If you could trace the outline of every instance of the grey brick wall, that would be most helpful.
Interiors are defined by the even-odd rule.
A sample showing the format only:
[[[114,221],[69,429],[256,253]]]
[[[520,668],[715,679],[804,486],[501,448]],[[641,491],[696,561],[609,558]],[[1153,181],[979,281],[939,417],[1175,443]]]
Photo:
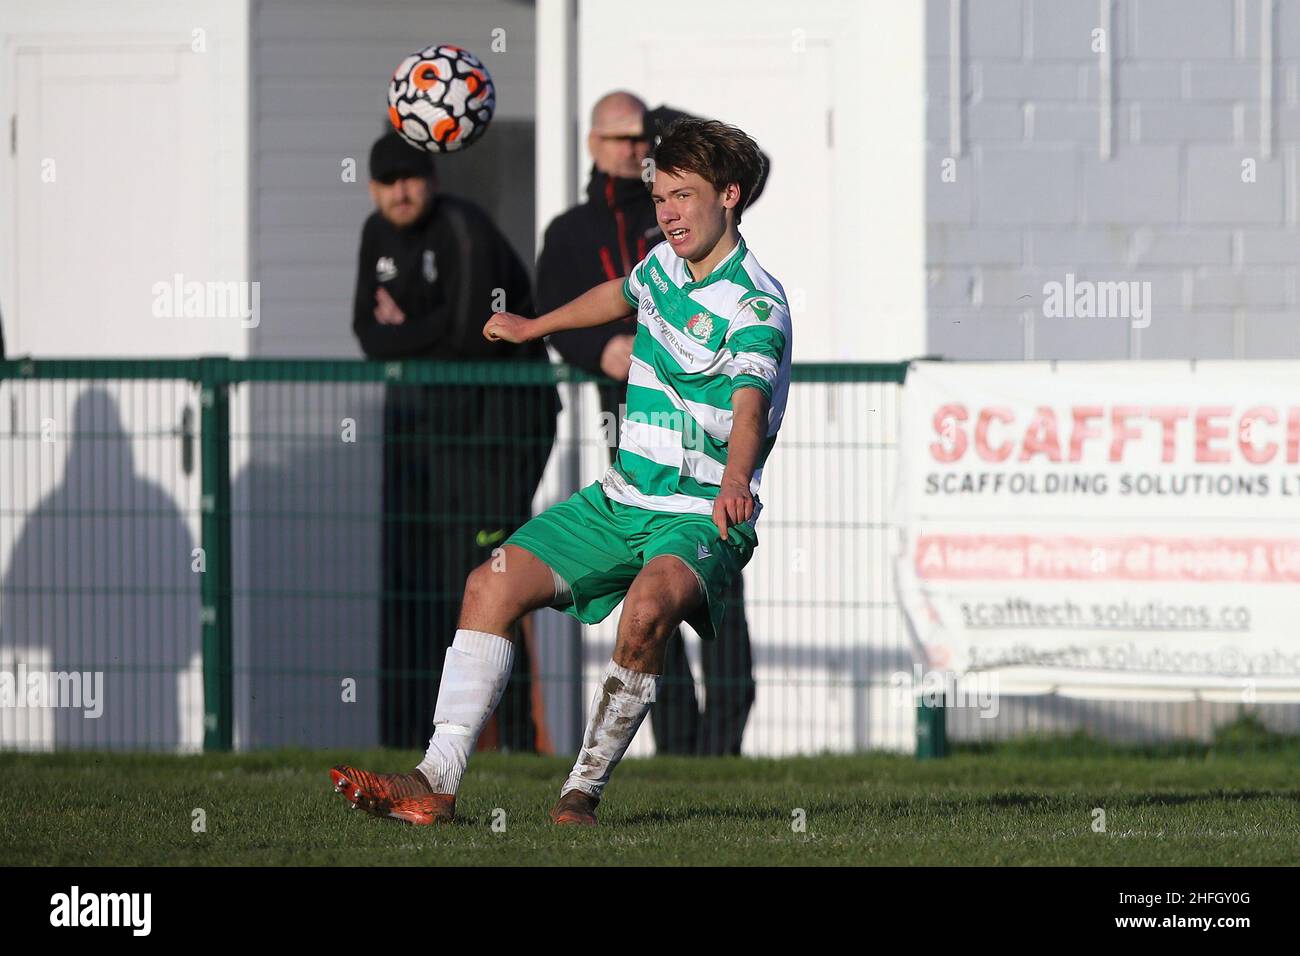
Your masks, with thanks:
[[[1100,0],[963,0],[961,150],[955,153],[949,138],[950,0],[927,0],[927,193],[928,351],[953,358],[1300,358],[1300,225],[1297,221],[1300,145],[1300,0],[1114,0],[1109,59],[1113,70],[1113,127],[1110,158],[1101,157],[1101,59],[1093,50],[1093,31],[1102,25]],[[1143,329],[1124,317],[1067,318],[1044,315],[1044,283],[1065,281],[1068,273],[1078,281],[1150,282],[1151,323]],[[1272,4],[1271,157],[1261,144],[1261,27]],[[1253,161],[1253,181],[1243,181],[1244,162]],[[956,180],[944,181],[947,157]]]

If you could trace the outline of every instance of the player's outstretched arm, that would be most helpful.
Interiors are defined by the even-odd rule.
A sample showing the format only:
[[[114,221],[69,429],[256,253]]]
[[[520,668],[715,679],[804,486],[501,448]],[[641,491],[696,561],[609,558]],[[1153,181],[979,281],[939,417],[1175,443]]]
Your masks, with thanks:
[[[765,393],[757,387],[741,387],[732,394],[732,426],[727,445],[727,463],[722,476],[719,492],[715,500],[712,516],[723,540],[727,540],[727,528],[750,520],[754,510],[754,500],[749,486],[767,433],[769,401]]]
[[[503,341],[519,343],[541,338],[556,332],[599,326],[623,318],[634,311],[623,294],[623,278],[609,280],[589,290],[563,306],[535,319],[529,319],[507,312],[494,313],[483,328],[483,335],[491,341]]]

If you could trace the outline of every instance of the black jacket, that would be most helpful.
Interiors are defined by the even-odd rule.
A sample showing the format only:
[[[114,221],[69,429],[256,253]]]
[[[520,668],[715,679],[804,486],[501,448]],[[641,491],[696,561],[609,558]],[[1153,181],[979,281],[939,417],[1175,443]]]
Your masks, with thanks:
[[[375,211],[363,226],[354,307],[353,329],[366,356],[373,359],[392,360],[415,358],[466,360],[546,359],[545,349],[538,341],[521,346],[487,341],[481,331],[493,311],[499,309],[531,317],[535,314],[528,276],[519,258],[485,212],[469,201],[448,195],[435,195],[429,211],[414,225],[400,230]],[[401,325],[382,325],[373,317],[376,289],[382,284],[407,316]],[[493,301],[496,289],[504,290],[504,303]]]
[[[547,226],[537,267],[537,299],[538,315],[554,310],[605,281],[628,275],[637,262],[663,239],[648,185],[639,179],[612,178],[592,167],[586,201],[558,216]],[[635,333],[635,315],[625,320],[597,327],[556,333],[549,339],[567,362],[593,374],[600,374],[600,357],[606,345],[615,335]],[[646,112],[646,128],[660,134],[673,120],[690,115],[665,107]],[[771,160],[763,153],[764,172],[746,206],[747,211],[763,192]]]
[[[535,314],[528,276],[519,258],[485,212],[471,202],[448,195],[436,195],[428,212],[409,228],[397,229],[376,211],[363,226],[354,307],[353,330],[368,358],[390,361],[421,358],[460,361],[547,361],[546,348],[539,340],[521,345],[487,341],[481,331],[493,311],[504,310],[531,317]],[[509,507],[526,511],[550,453],[560,401],[555,386],[448,385],[417,388],[393,385],[387,389],[386,431],[395,442],[398,434],[426,436],[432,443],[436,472],[464,486],[464,495],[495,499],[482,509],[497,510],[496,498],[519,498]],[[376,289],[383,285],[407,317],[401,325],[381,325],[374,317]]]

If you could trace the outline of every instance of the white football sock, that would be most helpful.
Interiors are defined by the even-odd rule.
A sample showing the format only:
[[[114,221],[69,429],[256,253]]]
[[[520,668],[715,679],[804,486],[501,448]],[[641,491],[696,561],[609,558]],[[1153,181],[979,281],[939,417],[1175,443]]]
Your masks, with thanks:
[[[495,634],[458,628],[451,647],[447,649],[434,715],[435,729],[424,758],[417,767],[437,793],[455,794],[482,728],[498,704],[510,675],[514,648],[512,642]]]
[[[657,695],[661,675],[645,674],[625,669],[611,660],[607,666],[602,683],[594,698],[582,748],[572,771],[562,788],[562,792],[577,789],[599,799],[613,770],[626,751]]]

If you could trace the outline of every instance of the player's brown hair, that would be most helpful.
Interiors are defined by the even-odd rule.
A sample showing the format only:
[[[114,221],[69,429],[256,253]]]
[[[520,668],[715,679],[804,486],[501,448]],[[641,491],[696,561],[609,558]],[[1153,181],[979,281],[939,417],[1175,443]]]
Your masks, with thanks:
[[[743,211],[764,173],[762,156],[754,140],[738,128],[718,121],[684,118],[676,121],[667,128],[653,153],[654,169],[676,175],[685,172],[695,172],[720,192],[731,182],[739,183],[740,199],[734,210],[734,221],[739,225]]]

